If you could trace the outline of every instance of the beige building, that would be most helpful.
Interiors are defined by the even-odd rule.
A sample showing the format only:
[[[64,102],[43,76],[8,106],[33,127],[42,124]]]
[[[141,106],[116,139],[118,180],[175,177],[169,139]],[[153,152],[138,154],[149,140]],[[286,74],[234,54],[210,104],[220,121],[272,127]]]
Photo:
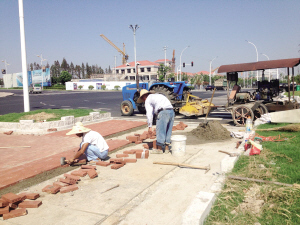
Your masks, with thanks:
[[[158,60],[158,64],[157,62],[153,62],[146,60],[142,60],[144,61],[137,61],[137,70],[138,74],[142,80],[154,80],[158,79],[158,75],[157,74],[160,63],[165,63]],[[115,72],[117,76],[121,75],[120,80],[135,80],[135,67],[134,69],[135,62],[129,62],[131,63],[124,64],[119,66],[115,68],[113,68],[113,73]],[[169,64],[166,65],[169,66]]]

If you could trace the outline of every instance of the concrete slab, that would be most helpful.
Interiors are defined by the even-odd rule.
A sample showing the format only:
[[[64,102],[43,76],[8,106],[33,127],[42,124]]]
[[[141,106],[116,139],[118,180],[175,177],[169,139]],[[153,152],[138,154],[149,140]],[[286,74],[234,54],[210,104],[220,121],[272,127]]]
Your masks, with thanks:
[[[231,139],[226,141],[208,143],[197,145],[186,145],[186,154],[182,157],[176,158],[169,154],[150,154],[149,159],[138,159],[137,163],[129,163],[117,170],[113,170],[109,167],[105,167],[97,166],[98,177],[91,179],[87,176],[82,178],[78,185],[79,189],[73,192],[63,194],[59,193],[55,195],[45,193],[41,191],[46,185],[51,184],[62,176],[57,177],[31,187],[26,191],[40,193],[43,204],[40,208],[30,210],[28,215],[10,220],[6,224],[87,224],[85,225],[94,224],[149,224],[182,224],[184,212],[187,210],[200,192],[210,192],[212,187],[216,182],[220,182],[218,174],[221,174],[221,162],[225,155],[217,151],[221,149],[231,151],[235,148],[236,143],[236,139]],[[205,170],[185,168],[180,168],[176,166],[153,164],[154,161],[170,161],[201,166],[207,166],[209,163],[212,169],[205,174]],[[121,153],[125,150],[138,149],[142,149],[142,144],[129,147],[112,154],[111,157],[115,157],[115,154]],[[204,218],[201,213],[199,216],[200,210],[193,213],[195,218]],[[191,125],[183,132],[188,132],[195,128],[197,123]],[[120,186],[102,194],[102,192],[116,185]],[[127,133],[117,138],[121,139],[131,134]],[[133,154],[129,158],[136,158]],[[0,223],[4,222],[0,217]],[[142,133],[145,129],[138,131]]]

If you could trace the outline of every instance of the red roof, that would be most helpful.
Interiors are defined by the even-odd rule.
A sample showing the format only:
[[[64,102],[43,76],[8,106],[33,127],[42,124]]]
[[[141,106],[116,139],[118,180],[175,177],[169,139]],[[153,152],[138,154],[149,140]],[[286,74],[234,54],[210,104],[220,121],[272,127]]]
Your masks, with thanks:
[[[157,63],[164,63],[165,61],[165,59],[160,59],[155,61]],[[166,62],[173,62],[171,60],[167,59],[166,58]]]
[[[211,74],[207,71],[200,71],[194,74],[199,74],[199,76],[202,72],[203,75],[207,75]]]
[[[146,60],[142,60],[144,61],[137,61],[138,64],[139,62],[139,66],[159,66],[159,64],[157,63]],[[134,67],[135,63],[136,62],[131,62],[126,64],[125,64],[115,67],[118,68],[123,68],[130,67]],[[128,66],[126,65],[129,64]]]

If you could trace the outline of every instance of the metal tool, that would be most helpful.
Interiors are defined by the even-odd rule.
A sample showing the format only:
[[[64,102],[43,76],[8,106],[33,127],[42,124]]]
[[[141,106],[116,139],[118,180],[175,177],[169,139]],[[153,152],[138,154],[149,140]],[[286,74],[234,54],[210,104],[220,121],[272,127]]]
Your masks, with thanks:
[[[68,164],[69,164],[68,161],[67,159],[66,161],[66,157],[61,157],[60,162],[61,166]],[[82,163],[74,162],[76,163],[72,164],[73,166],[84,165],[87,163]]]
[[[241,155],[238,153],[232,153],[220,150],[219,151],[219,152],[227,154],[231,157],[235,157]]]
[[[120,184],[116,185],[102,192],[101,193],[101,194],[111,190],[120,186],[118,185]]]
[[[153,164],[168,165],[172,165],[177,166],[183,168],[183,167],[188,168],[201,169],[206,170],[205,174],[206,173],[210,170],[210,165],[206,166],[207,167],[201,166],[196,166],[188,164],[184,164],[171,162],[153,162]]]

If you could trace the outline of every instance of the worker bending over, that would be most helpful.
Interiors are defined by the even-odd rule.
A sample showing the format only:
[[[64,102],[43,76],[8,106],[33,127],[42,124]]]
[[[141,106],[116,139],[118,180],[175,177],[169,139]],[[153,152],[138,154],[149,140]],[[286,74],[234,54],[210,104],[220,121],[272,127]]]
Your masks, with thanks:
[[[82,141],[79,149],[75,155],[74,158],[67,162],[71,164],[77,161],[80,156],[84,154],[86,155],[88,161],[94,161],[103,160],[107,157],[109,148],[106,142],[102,136],[97,132],[83,126],[82,122],[77,122],[70,132],[69,132],[65,135],[69,135],[76,134],[77,137],[82,137]]]
[[[174,116],[175,116],[172,105],[168,98],[161,94],[154,94],[144,89],[141,89],[140,96],[136,103],[140,103],[145,102],[145,104],[148,126],[148,131],[151,135],[152,131],[153,114],[157,115],[156,128],[156,133],[157,141],[156,143],[159,149],[166,153],[169,153],[171,141],[172,129],[174,121]]]

